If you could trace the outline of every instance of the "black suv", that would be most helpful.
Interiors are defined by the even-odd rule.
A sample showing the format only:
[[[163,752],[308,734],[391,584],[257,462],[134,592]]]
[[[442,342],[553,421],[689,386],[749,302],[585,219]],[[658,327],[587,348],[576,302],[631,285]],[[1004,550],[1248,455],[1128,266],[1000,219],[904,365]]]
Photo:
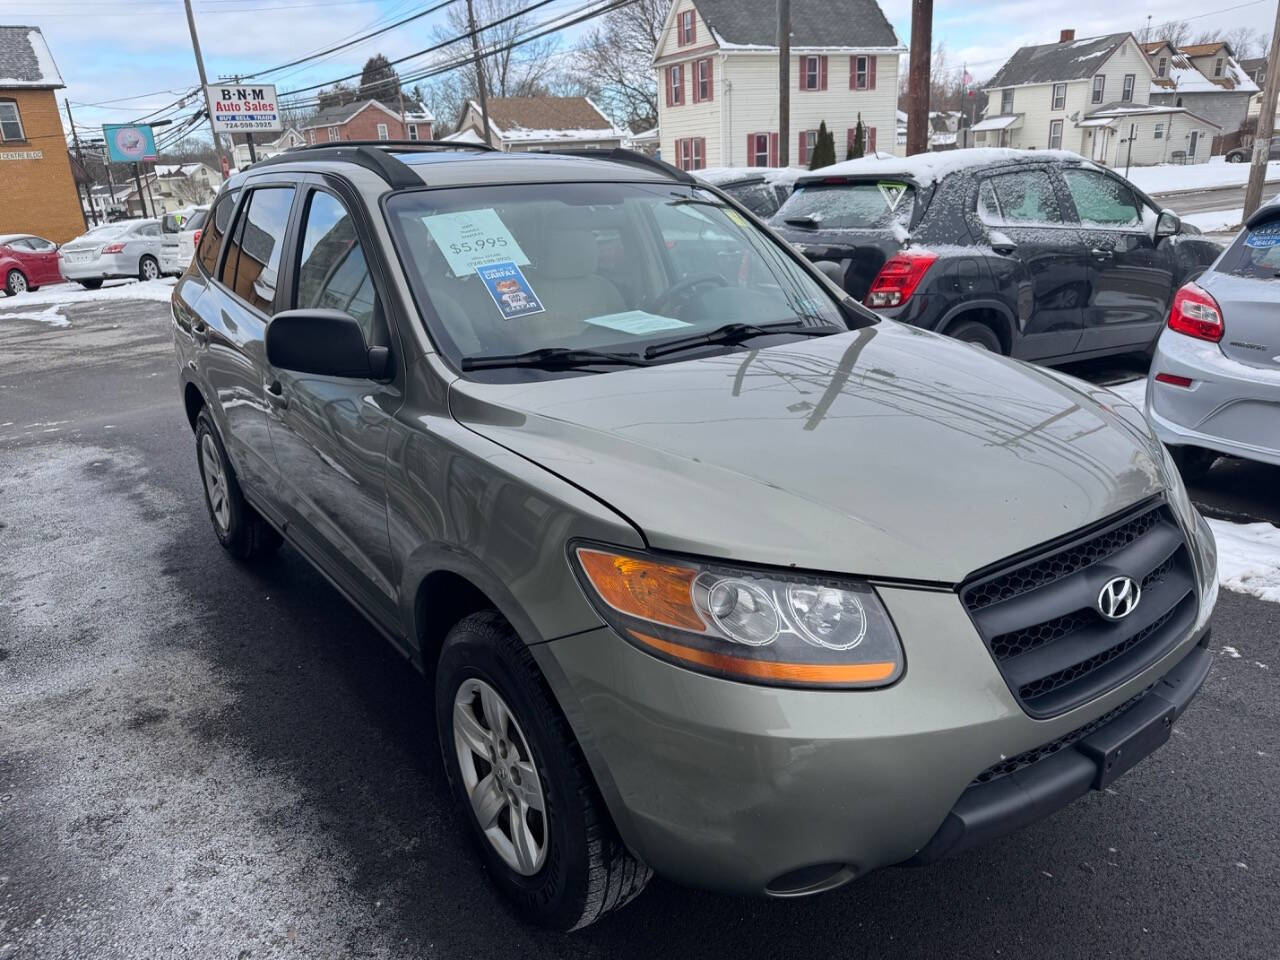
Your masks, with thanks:
[[[902,158],[848,161],[802,178],[770,223],[858,299],[882,314],[1023,359],[1058,361],[1117,353],[1150,351],[1165,321],[1174,292],[1212,263],[1222,249],[1115,173],[1069,152],[972,149]]]

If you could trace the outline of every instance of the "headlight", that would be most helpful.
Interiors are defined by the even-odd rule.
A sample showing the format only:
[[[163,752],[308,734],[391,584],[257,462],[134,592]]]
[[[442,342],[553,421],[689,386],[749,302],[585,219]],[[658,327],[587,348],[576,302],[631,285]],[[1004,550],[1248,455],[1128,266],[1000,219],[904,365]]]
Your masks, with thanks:
[[[872,587],[860,581],[739,568],[715,563],[616,552],[603,547],[577,546],[571,552],[576,570],[587,595],[601,615],[621,636],[649,653],[691,669],[733,679],[788,686],[825,687],[878,687],[893,683],[903,672],[903,654],[895,629]]]

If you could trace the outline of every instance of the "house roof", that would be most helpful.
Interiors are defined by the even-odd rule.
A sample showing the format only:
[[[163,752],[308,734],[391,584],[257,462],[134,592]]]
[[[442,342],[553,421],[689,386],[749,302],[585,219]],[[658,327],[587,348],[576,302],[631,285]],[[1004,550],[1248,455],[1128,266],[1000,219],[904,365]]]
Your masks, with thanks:
[[[610,120],[587,97],[542,97],[491,98],[487,103],[491,129],[504,140],[612,139],[626,136],[626,132],[615,128]],[[477,115],[481,112],[474,100],[469,104]]]
[[[39,26],[0,26],[0,88],[30,87],[39,88],[60,88],[65,86]]]
[[[1195,67],[1183,48],[1175,51],[1168,65],[1165,77],[1153,76],[1150,89],[1153,94],[1171,92],[1183,93],[1200,92],[1246,92],[1251,94],[1257,92],[1258,88],[1243,67],[1228,55],[1225,59],[1222,77],[1209,77]]]
[[[859,49],[900,47],[900,42],[876,0],[793,0],[791,7],[792,29],[791,47],[818,47]],[[698,12],[708,24],[722,48],[757,47],[777,49],[777,0],[693,0]]]
[[[1230,46],[1224,41],[1216,41],[1206,43],[1186,45],[1179,48],[1180,52],[1190,57],[1212,56],[1225,47],[1230,55]]]
[[[347,104],[335,105],[321,108],[314,117],[299,129],[303,131],[316,128],[342,125],[348,122],[359,113],[370,107],[379,108],[399,120],[399,111],[376,99],[366,99]],[[407,99],[405,103],[406,120],[411,112],[429,115],[422,105]]]
[[[1180,114],[1192,118],[1216,129],[1221,129],[1220,125],[1181,107],[1151,104],[1145,105],[1128,102],[1115,101],[1103,105],[1085,115],[1085,121],[1106,118],[1116,119],[1131,116],[1164,115]]]
[[[1168,40],[1159,40],[1140,44],[1143,51],[1148,56],[1152,55],[1165,46],[1173,50],[1172,45]]]
[[[1109,35],[1066,42],[1023,47],[1017,50],[986,85],[986,89],[1032,84],[1059,82],[1093,77],[1100,66],[1132,35],[1128,33],[1117,33]]]

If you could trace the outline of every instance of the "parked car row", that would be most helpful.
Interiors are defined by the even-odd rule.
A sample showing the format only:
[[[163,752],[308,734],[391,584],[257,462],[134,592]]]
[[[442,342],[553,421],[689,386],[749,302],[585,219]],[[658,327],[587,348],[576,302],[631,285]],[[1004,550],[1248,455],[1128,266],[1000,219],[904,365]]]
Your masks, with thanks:
[[[1058,314],[1061,356],[1083,337],[1086,308],[1150,337],[1157,290],[1182,268],[1157,252],[1188,232],[1109,177],[1078,193],[1066,162],[958,169],[956,179],[908,169],[803,181],[778,216],[809,245],[836,251],[844,291],[790,242],[685,172],[622,150],[582,156],[349,143],[302,148],[261,162],[226,181],[171,302],[176,367],[212,532],[235,559],[265,561],[285,540],[328,578],[427,677],[443,764],[460,819],[497,888],[531,921],[565,930],[587,925],[638,895],[653,872],[711,890],[775,897],[815,895],[892,864],[933,862],[1036,821],[1091,790],[1101,791],[1163,744],[1210,670],[1209,621],[1218,595],[1214,538],[1142,414],[1100,389],[909,324],[922,280],[968,282],[1025,327],[1040,305]],[[964,257],[943,249],[913,283],[875,281],[914,236],[956,237],[974,223]],[[1091,279],[1091,248],[1106,250],[1134,274]],[[843,231],[886,234],[873,271]],[[974,204],[954,216],[930,212],[938,204]],[[1136,224],[1115,221],[1130,200]]]

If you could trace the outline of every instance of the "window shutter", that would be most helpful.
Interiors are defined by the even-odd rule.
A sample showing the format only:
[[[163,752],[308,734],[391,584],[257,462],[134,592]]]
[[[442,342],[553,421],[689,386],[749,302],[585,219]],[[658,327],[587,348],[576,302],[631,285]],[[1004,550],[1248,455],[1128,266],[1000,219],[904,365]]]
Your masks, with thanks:
[[[849,56],[849,89],[856,89],[856,72],[857,56]]]
[[[714,67],[712,59],[708,58],[705,60],[707,72],[707,93],[706,100],[710,101],[714,99]]]
[[[690,101],[695,104],[700,102],[699,91],[699,61],[690,61],[692,80],[690,90]]]
[[[851,150],[854,144],[856,132],[856,127],[850,127],[852,128],[847,128],[846,151]]]
[[[673,106],[672,89],[672,68],[668,66],[665,73],[665,103],[667,107]]]
[[[699,137],[697,140],[697,153],[695,161],[695,169],[702,169],[706,167],[706,137]]]
[[[828,56],[824,55],[820,57],[820,81],[819,90],[828,90]]]
[[[755,149],[755,142],[756,134],[747,134],[747,148],[745,166],[756,166]]]
[[[876,89],[876,73],[877,57],[868,55],[867,60],[867,89],[872,90]]]
[[[876,152],[876,127],[866,127],[866,143],[865,152],[873,154]]]
[[[779,153],[779,133],[769,133],[769,158],[770,166],[776,167],[778,165]]]
[[[1050,109],[1052,110],[1056,101],[1056,84],[1050,84],[1050,94],[1051,100]]]
[[[807,141],[805,131],[801,130],[798,135],[798,150],[797,155],[799,163],[803,165],[808,162],[807,151]]]

